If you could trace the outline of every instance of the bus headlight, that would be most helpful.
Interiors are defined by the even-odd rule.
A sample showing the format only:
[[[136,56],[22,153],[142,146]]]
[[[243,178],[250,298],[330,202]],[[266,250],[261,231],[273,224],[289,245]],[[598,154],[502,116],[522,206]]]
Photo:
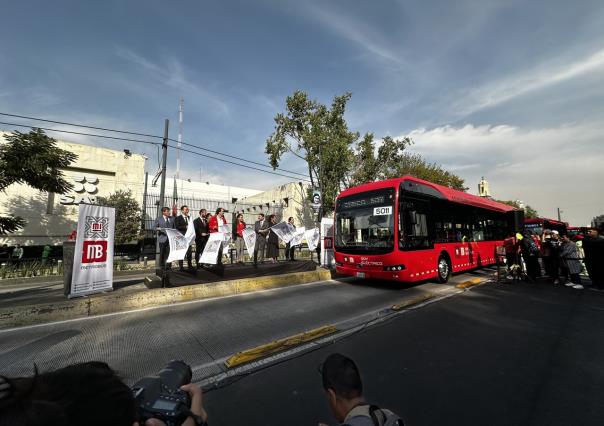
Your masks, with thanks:
[[[384,271],[401,271],[406,269],[405,265],[404,265],[400,264],[402,265],[387,266],[383,267]]]

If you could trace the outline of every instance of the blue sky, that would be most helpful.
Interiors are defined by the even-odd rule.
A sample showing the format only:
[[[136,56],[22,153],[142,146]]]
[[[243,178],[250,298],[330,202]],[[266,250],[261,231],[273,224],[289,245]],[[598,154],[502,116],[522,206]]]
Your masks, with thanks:
[[[353,93],[346,115],[351,130],[374,133],[378,137],[411,135],[416,142],[412,149],[462,175],[473,193],[481,175],[489,179],[494,197],[523,200],[552,218],[560,206],[564,218],[575,224],[587,224],[594,215],[603,214],[604,148],[603,140],[604,85],[604,4],[600,1],[368,1],[266,0],[250,1],[38,1],[25,1],[4,3],[0,39],[0,111],[161,135],[164,117],[171,119],[171,137],[176,137],[178,97],[185,97],[184,141],[265,163],[264,144],[273,127],[273,115],[284,110],[284,99],[299,88],[323,103],[348,90]],[[263,189],[288,180],[183,153],[181,176]],[[60,136],[66,140],[130,149],[149,155],[148,171],[157,169],[157,155],[149,146],[115,143],[74,136]],[[289,157],[282,167],[304,172],[304,165]],[[175,152],[170,152],[169,175],[174,174]]]

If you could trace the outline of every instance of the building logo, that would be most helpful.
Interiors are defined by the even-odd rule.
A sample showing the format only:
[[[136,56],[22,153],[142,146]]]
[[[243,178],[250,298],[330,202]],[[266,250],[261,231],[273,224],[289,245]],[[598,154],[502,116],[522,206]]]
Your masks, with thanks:
[[[97,176],[93,175],[75,175],[73,179],[74,188],[73,189],[76,194],[70,195],[62,195],[60,198],[60,203],[64,205],[76,205],[81,203],[92,204],[96,204],[96,198],[95,194],[99,191],[97,187],[99,180]]]
[[[85,221],[85,230],[84,239],[108,239],[109,223],[109,217],[104,217],[86,216]]]
[[[90,263],[102,263],[107,261],[107,254],[108,240],[100,240],[98,241],[83,241],[82,264]]]

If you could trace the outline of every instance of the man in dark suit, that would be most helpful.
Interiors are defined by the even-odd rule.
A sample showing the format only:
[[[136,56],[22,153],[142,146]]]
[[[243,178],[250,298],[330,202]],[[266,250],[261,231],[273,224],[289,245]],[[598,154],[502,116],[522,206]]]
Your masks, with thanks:
[[[183,235],[185,235],[187,231],[189,222],[191,219],[189,216],[189,210],[188,206],[184,205],[181,208],[181,214],[175,218],[175,228]],[[192,270],[192,251],[191,246],[189,246],[185,256],[187,260],[188,268]],[[179,260],[179,270],[184,272],[183,264],[183,260]]]
[[[254,254],[254,265],[257,266],[258,256],[260,256],[260,261],[263,262],[264,261],[266,242],[266,238],[270,230],[270,223],[265,219],[265,215],[262,213],[260,213],[257,218],[258,219],[255,223],[254,227],[256,234],[256,240]]]
[[[206,209],[201,209],[199,213],[199,217],[193,221],[196,237],[195,241],[196,247],[195,261],[198,270],[200,267],[199,259],[205,247],[209,237],[209,233],[208,222],[206,218],[207,213]]]
[[[159,241],[160,255],[160,261],[161,269],[164,269],[166,266],[166,261],[169,255],[170,249],[168,238],[164,229],[174,229],[174,220],[169,216],[170,210],[168,207],[162,207],[162,216],[155,220],[155,225],[154,225],[157,232],[157,236]],[[170,267],[168,264],[168,270]]]

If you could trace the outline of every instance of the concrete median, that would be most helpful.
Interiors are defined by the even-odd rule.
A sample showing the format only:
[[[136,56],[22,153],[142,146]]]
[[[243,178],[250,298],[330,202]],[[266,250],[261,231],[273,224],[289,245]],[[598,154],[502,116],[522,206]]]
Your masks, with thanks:
[[[0,329],[86,317],[168,305],[185,302],[239,294],[275,288],[284,287],[331,279],[331,274],[329,270],[318,268],[314,271],[301,272],[216,282],[209,284],[202,284],[190,285],[172,288],[165,288],[127,292],[119,291],[94,295],[60,302],[10,307],[0,309]]]

